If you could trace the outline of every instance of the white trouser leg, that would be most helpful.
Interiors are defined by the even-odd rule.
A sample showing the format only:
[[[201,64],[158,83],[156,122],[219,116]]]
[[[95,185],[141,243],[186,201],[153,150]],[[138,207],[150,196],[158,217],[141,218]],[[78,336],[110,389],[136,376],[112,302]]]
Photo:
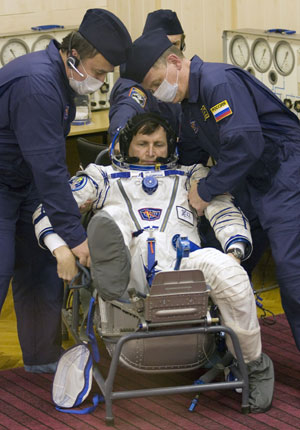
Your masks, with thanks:
[[[257,317],[255,300],[248,276],[244,269],[231,257],[213,248],[206,248],[194,252],[187,258],[183,258],[181,265],[181,269],[199,269],[203,272],[206,282],[211,288],[211,297],[214,303],[218,306],[221,316],[222,323],[232,329],[238,337],[245,362],[249,362],[255,360],[261,356],[261,339],[259,323]],[[228,349],[234,355],[231,339],[227,336],[226,340]]]

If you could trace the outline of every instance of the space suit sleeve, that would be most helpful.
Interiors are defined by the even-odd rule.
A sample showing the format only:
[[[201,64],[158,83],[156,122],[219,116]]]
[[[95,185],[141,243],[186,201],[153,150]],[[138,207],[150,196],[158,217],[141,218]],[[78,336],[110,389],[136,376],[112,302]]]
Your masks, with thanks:
[[[87,201],[91,202],[93,208],[97,209],[101,207],[104,201],[109,184],[105,170],[100,166],[90,163],[84,171],[80,171],[77,175],[71,178],[69,182],[75,200],[79,208],[83,206]],[[41,247],[45,248],[45,244],[44,241],[45,237],[51,234],[56,234],[48,217],[43,206],[41,204],[34,213],[33,220],[36,236]],[[60,236],[56,235],[58,240]],[[52,253],[54,249],[50,249]]]
[[[208,175],[210,169],[209,168],[204,166],[201,164],[196,164],[194,165],[188,169],[183,166],[182,168],[187,171],[187,178],[188,176],[187,185],[187,186],[188,191],[192,182],[197,182]]]
[[[204,215],[208,220],[213,229],[218,240],[223,248],[224,252],[228,252],[228,249],[233,246],[234,243],[244,243],[245,247],[245,252],[244,259],[247,259],[251,255],[252,249],[252,240],[249,223],[247,219],[239,208],[235,206],[233,197],[229,194],[223,194],[213,198],[208,206],[204,211]]]
[[[107,175],[105,171],[102,167],[92,163],[87,166],[86,169],[77,173],[77,175],[72,177],[69,181],[73,195],[78,206],[80,208],[88,201],[92,202],[96,209],[97,208],[101,207],[105,195],[102,191],[108,186],[108,182]]]
[[[225,253],[234,243],[241,242],[245,244],[245,254],[244,259],[248,258],[252,251],[252,239],[250,231],[250,226],[248,220],[240,209],[235,206],[233,196],[228,193],[225,193],[214,197],[208,206],[204,211],[204,215],[208,220],[214,231],[217,238]],[[192,166],[188,171],[188,181],[187,190],[191,182],[195,181],[197,182],[206,177],[210,170],[210,169],[199,164]]]

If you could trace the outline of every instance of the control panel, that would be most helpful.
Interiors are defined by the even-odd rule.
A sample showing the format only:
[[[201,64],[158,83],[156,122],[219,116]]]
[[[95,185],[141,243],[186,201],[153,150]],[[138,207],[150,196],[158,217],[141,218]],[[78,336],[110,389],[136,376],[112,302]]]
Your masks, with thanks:
[[[285,104],[290,109],[300,117],[300,34],[296,34],[294,31],[281,29],[262,30],[250,29],[240,29],[238,30],[225,30],[223,33],[223,58],[224,62],[239,66],[252,74],[274,92]]]
[[[68,27],[57,25],[44,26],[34,27],[28,31],[0,34],[0,68],[15,58],[30,52],[46,49],[51,39],[54,38],[60,42],[70,32],[77,29],[74,27]]]

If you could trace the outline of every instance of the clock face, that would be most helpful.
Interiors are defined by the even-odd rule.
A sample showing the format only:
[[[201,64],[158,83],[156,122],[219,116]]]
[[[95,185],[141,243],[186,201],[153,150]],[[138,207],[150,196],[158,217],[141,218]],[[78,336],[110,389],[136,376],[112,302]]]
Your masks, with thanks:
[[[268,43],[265,39],[261,38],[257,38],[253,43],[251,51],[252,56],[252,60],[255,68],[260,72],[263,73],[267,71],[270,67],[272,62],[272,53],[270,47]]]
[[[38,51],[46,49],[48,47],[49,43],[53,38],[51,35],[42,35],[33,43],[32,48],[32,52],[34,51]]]
[[[231,58],[232,63],[243,68],[245,68],[249,61],[250,56],[250,52],[248,44],[246,40],[243,36],[235,36],[231,41],[229,49],[229,53]]]
[[[275,67],[280,74],[284,76],[288,75],[293,71],[295,63],[295,58],[294,53],[289,43],[285,41],[279,41],[274,48],[274,61]]]
[[[14,59],[18,57],[26,54],[30,51],[28,45],[22,40],[18,38],[12,38],[7,41],[3,46],[1,50],[0,57],[0,58],[2,65],[4,65],[8,63]]]

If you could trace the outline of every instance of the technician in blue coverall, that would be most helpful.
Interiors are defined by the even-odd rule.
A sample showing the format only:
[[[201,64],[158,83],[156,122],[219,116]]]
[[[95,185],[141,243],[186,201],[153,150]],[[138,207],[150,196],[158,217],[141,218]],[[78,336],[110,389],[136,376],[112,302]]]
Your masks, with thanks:
[[[151,93],[143,88],[140,83],[122,77],[117,80],[112,90],[110,98],[110,108],[109,115],[110,121],[109,132],[112,141],[118,130],[123,128],[129,119],[135,115],[146,112],[157,112],[170,123],[179,137],[178,149],[179,163],[185,165],[191,165],[195,163],[201,163],[206,165],[210,155],[205,151],[203,151],[194,132],[190,126],[189,121],[182,117],[182,112],[180,103],[173,104],[156,99]],[[239,189],[235,189],[234,196],[236,199],[236,204],[242,208],[250,223],[253,242],[253,251],[251,256],[242,263],[250,278],[253,270],[261,257],[268,244],[267,236],[262,229],[255,212],[248,198],[244,185],[240,184]],[[159,28],[163,30],[171,42],[182,51],[185,49],[185,35],[176,13],[168,9],[159,9],[148,14],[143,31],[143,35]],[[201,236],[203,246],[215,247],[221,250],[222,249],[205,217],[200,218],[199,232]]]
[[[65,138],[70,130],[70,125],[75,115],[74,95],[85,94],[99,89],[107,73],[113,70],[114,66],[124,62],[131,47],[131,37],[122,22],[110,12],[100,9],[90,9],[86,13],[78,30],[65,38],[61,45],[53,39],[46,50],[33,53],[15,59],[0,70],[0,262],[0,310],[5,299],[10,280],[13,276],[13,291],[19,338],[22,350],[25,369],[32,372],[43,372],[54,371],[61,349],[61,313],[63,285],[56,275],[56,259],[37,246],[32,223],[32,215],[38,203],[42,200],[52,222],[74,253],[84,265],[89,265],[89,255],[85,231],[81,224],[81,217],[68,183],[68,174],[65,157]]]
[[[247,191],[262,226],[268,236],[277,270],[277,277],[280,287],[282,303],[294,336],[298,349],[300,349],[300,229],[299,224],[300,202],[300,126],[298,118],[264,85],[247,72],[235,66],[221,63],[205,63],[197,55],[188,61],[180,51],[173,46],[163,32],[155,31],[140,37],[134,42],[131,56],[126,65],[125,75],[142,83],[143,87],[153,92],[157,98],[163,97],[175,103],[182,101],[183,112],[202,148],[218,162],[205,178],[191,188],[189,195],[190,203],[200,215],[214,196],[227,192],[233,192],[246,179]]]
[[[181,111],[180,104],[164,103],[156,99],[150,92],[145,90],[140,84],[132,80],[123,78],[119,78],[114,85],[110,97],[109,124],[109,133],[112,140],[120,129],[124,127],[129,119],[138,114],[149,112],[155,112],[160,113],[162,117],[166,119],[175,131],[179,134],[179,128]],[[148,14],[143,31],[144,34],[160,27],[167,34],[170,41],[182,51],[185,46],[184,42],[185,36],[182,27],[176,13],[168,9],[159,9]]]

